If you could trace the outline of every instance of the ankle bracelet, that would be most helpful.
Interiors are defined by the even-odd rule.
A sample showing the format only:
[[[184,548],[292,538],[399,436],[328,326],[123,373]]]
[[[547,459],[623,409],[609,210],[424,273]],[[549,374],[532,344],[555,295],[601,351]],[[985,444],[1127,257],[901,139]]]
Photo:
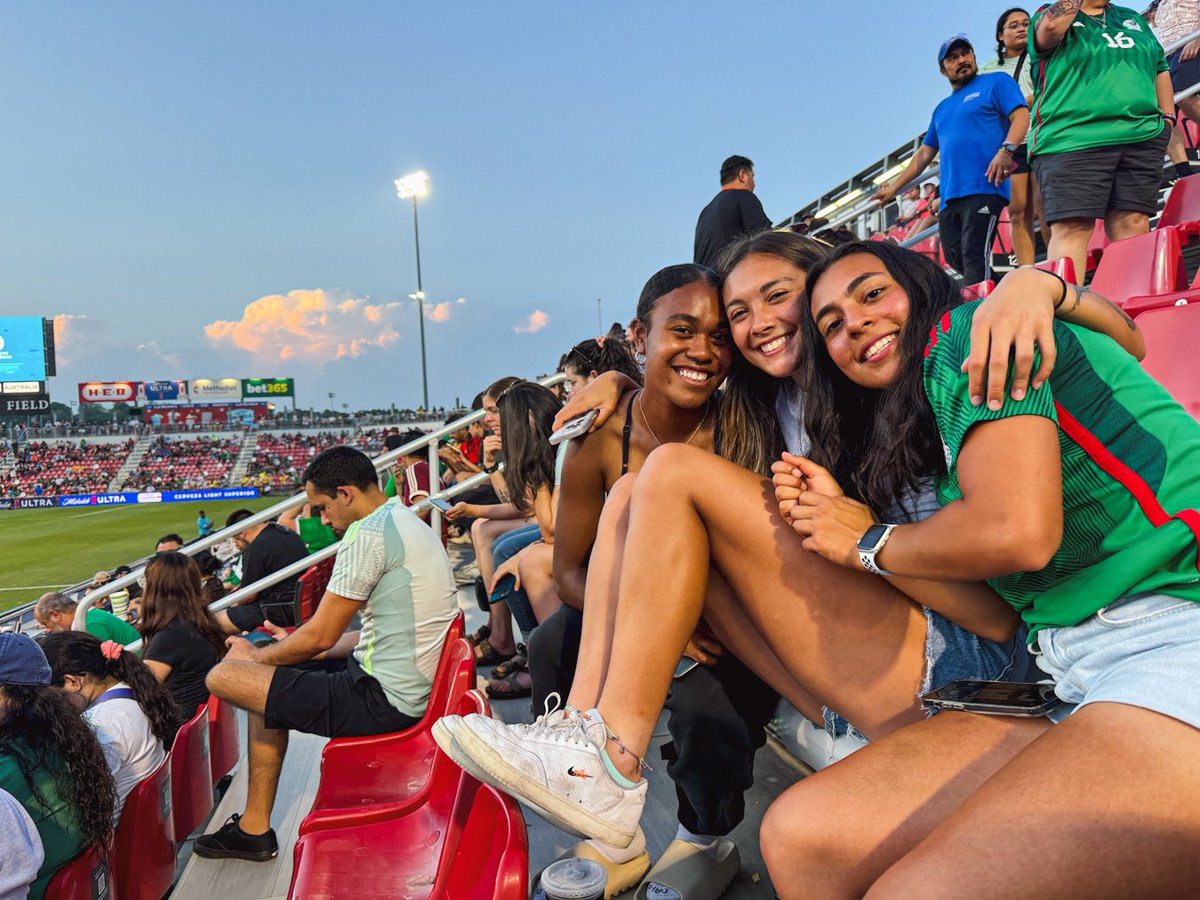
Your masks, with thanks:
[[[627,748],[619,737],[605,724],[604,725],[607,739],[613,741],[618,747],[621,754],[633,756],[638,764],[640,771],[653,772],[652,767],[647,763],[643,757],[635,753]]]

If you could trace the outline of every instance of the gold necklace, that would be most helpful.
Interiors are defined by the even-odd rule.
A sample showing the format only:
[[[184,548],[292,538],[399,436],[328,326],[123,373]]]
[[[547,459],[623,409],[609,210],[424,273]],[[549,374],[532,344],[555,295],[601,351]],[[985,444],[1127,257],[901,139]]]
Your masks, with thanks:
[[[659,447],[663,446],[663,442],[657,437],[649,423],[644,410],[644,405],[641,401],[641,393],[640,391],[636,400],[638,403],[638,408],[644,424],[651,436]],[[704,411],[702,418],[684,443],[689,445],[701,428],[706,420],[709,401],[706,400]]]

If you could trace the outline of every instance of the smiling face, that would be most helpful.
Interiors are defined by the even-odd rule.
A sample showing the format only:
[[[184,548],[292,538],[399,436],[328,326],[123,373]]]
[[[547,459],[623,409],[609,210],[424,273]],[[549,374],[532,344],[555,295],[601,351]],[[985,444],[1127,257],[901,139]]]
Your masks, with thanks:
[[[890,385],[897,377],[901,360],[900,336],[909,314],[909,298],[879,259],[868,253],[856,253],[836,261],[820,278],[811,297],[811,311],[833,363],[853,382],[863,387],[878,390]]]
[[[701,280],[670,291],[655,302],[649,323],[635,323],[635,344],[646,354],[645,373],[646,390],[664,393],[674,405],[693,410],[707,402],[729,371],[733,359],[728,324],[720,305],[715,289]]]
[[[799,373],[802,359],[801,321],[805,314],[804,297],[806,273],[787,260],[771,254],[754,253],[747,256],[732,269],[726,277],[723,289],[724,306],[729,319],[732,338],[737,348],[751,364],[777,378],[793,378]]]

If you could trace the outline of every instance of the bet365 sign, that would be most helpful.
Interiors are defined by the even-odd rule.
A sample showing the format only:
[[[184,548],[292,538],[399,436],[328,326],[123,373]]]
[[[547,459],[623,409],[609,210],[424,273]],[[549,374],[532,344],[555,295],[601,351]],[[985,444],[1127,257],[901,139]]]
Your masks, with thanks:
[[[294,379],[288,378],[274,378],[270,379],[242,379],[242,391],[243,399],[251,399],[285,397],[294,397]]]

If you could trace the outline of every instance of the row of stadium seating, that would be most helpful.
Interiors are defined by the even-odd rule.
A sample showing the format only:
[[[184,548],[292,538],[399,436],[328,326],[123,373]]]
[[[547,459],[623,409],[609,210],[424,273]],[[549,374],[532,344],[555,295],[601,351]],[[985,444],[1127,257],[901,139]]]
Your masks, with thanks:
[[[132,490],[175,490],[225,485],[241,444],[240,438],[221,438],[199,437],[185,440],[168,440],[160,437],[153,442],[136,470],[127,481],[126,486]]]
[[[258,444],[246,479],[247,483],[276,487],[297,485],[305,466],[316,454],[329,447],[348,442],[350,435],[346,432],[320,432],[316,434],[297,433],[279,435],[264,433],[258,437]]]
[[[15,456],[14,465],[8,473],[0,476],[0,496],[24,496],[103,491],[128,456],[134,442],[130,441],[107,442],[69,441],[52,443],[37,441],[23,444]]]

